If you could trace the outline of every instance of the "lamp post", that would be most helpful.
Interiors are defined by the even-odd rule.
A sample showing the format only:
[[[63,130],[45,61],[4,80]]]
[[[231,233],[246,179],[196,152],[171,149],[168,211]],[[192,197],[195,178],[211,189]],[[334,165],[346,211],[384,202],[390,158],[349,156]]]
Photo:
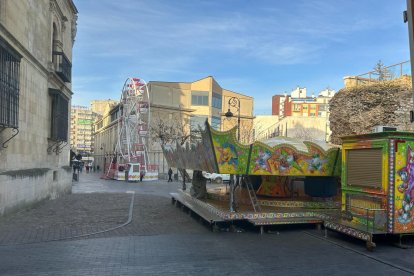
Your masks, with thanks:
[[[238,116],[237,119],[237,141],[240,142],[240,99],[236,97],[231,97],[228,101],[228,111],[224,114],[226,118],[231,118],[235,115],[231,112],[230,107],[233,107],[237,109]],[[230,212],[235,212],[235,204],[234,191],[235,187],[234,182],[234,175],[231,175],[230,180],[229,187],[230,185]],[[237,185],[239,182],[239,177],[237,174]]]
[[[240,99],[236,97],[231,97],[228,102],[228,111],[224,114],[226,118],[231,118],[235,115],[231,112],[230,107],[233,107],[237,109],[238,115],[237,128],[238,126],[238,133],[237,138],[239,142],[240,140]]]

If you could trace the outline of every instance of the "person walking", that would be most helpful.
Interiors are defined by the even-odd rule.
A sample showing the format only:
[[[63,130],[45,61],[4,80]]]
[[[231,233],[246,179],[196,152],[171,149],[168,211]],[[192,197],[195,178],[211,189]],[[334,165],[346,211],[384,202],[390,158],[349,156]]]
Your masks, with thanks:
[[[172,181],[172,176],[173,172],[171,168],[169,168],[168,173],[169,179],[168,177],[168,182],[172,182],[173,180]]]

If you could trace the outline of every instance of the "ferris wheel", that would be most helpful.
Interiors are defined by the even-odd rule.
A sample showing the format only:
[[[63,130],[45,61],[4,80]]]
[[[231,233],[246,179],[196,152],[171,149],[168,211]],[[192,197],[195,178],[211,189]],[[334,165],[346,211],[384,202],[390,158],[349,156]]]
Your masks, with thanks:
[[[147,171],[147,165],[149,164],[148,155],[149,126],[150,120],[150,103],[148,89],[147,85],[144,80],[137,78],[128,78],[125,82],[122,90],[119,109],[120,115],[118,123],[118,139],[116,147],[116,151],[123,160],[120,161],[131,163],[139,163],[142,170]]]

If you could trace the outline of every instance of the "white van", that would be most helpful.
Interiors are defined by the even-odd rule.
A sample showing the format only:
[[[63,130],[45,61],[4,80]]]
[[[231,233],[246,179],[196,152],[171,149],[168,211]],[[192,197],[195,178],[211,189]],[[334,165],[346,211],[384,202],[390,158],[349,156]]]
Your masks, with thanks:
[[[230,181],[230,174],[226,174],[208,173],[203,173],[204,177],[211,180],[211,182],[213,182],[219,184],[220,184],[226,181]]]

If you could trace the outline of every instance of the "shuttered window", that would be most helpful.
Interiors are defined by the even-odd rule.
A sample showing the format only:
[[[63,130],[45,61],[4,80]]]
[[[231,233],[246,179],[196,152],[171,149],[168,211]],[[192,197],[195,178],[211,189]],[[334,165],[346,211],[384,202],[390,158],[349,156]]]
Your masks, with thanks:
[[[68,131],[68,112],[69,114],[68,105],[69,103],[67,98],[61,91],[54,89],[49,89],[49,93],[52,99],[51,114],[51,139],[57,141],[67,141]]]
[[[347,165],[346,170],[346,184],[349,186],[357,186],[375,188],[382,188],[382,148],[372,148],[370,149],[352,149],[346,150]]]

